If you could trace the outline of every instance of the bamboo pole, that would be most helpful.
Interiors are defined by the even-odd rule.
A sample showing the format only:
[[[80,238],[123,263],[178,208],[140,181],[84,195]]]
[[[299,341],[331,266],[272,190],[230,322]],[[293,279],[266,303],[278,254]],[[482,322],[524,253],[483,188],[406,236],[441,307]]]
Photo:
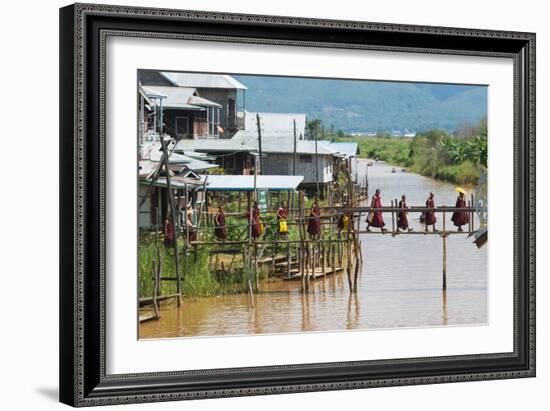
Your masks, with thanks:
[[[297,120],[293,119],[293,134],[294,140],[293,159],[293,175],[296,176],[297,166],[296,168],[297,162],[297,138],[296,125],[296,121]]]
[[[165,170],[167,187],[168,197],[170,203],[171,219],[173,230],[173,245],[175,257],[175,265],[177,282],[176,285],[176,291],[179,296],[177,300],[177,306],[181,306],[181,276],[179,264],[179,256],[177,240],[178,234],[178,226],[176,216],[176,210],[174,196],[171,185],[169,165],[169,156],[165,140],[164,142],[163,123],[163,115],[162,98],[160,101],[160,139],[163,156],[163,165]]]
[[[319,247],[323,250],[321,251],[322,255],[322,267],[324,278],[326,279],[327,274],[326,269],[326,250],[325,245],[324,243],[320,243]]]
[[[395,201],[391,200],[391,206],[392,210],[391,214],[392,222],[392,234],[395,234],[395,214],[393,210],[394,208],[394,202]]]
[[[447,237],[445,225],[446,224],[445,219],[445,212],[443,212],[443,220],[442,225],[443,229],[442,240],[442,247],[443,245],[442,252],[442,290],[446,292],[447,286],[447,277],[446,279],[447,273],[447,242],[446,244]]]
[[[337,244],[333,243],[330,244],[331,248],[331,261],[332,271],[334,275],[336,272],[336,254],[335,249],[336,251]]]
[[[356,257],[355,265],[355,269],[353,285],[353,291],[356,292],[357,292],[357,286],[359,271],[360,266],[359,261]]]
[[[313,280],[315,273],[315,250],[314,245],[313,243],[309,243],[310,255],[310,263],[311,275],[307,277],[307,289],[309,293],[311,282]]]
[[[447,247],[446,240],[447,238],[445,234],[443,237],[443,271],[442,286],[442,290],[446,292],[447,286]]]
[[[352,243],[351,239],[348,239],[347,246],[347,268],[348,280],[350,292],[354,291],[353,290],[352,269],[353,269],[352,252]]]
[[[258,112],[256,115],[257,129],[258,137],[259,161],[260,175],[264,174],[263,173],[262,154],[262,140],[261,129],[260,116]],[[256,170],[255,173],[256,175]]]
[[[471,194],[471,204],[470,204],[472,208],[470,222],[471,220],[471,225],[472,231],[475,231],[475,226],[474,222],[475,214],[475,209],[474,196],[475,195]]]
[[[152,264],[152,272],[154,280],[153,281],[153,293],[152,298],[154,310],[154,315],[157,320],[160,318],[159,308],[157,299],[158,295],[158,284],[159,280],[158,275],[158,271],[155,266],[155,262],[153,259]]]
[[[290,244],[291,243],[287,244],[287,253],[286,257],[287,265],[287,278],[291,278],[291,248]]]

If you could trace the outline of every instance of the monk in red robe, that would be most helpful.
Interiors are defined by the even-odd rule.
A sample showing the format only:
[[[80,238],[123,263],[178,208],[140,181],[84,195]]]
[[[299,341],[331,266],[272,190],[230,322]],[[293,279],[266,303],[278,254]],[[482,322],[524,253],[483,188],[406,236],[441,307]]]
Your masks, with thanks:
[[[400,229],[406,231],[411,232],[413,229],[409,227],[408,216],[408,212],[406,211],[399,211],[398,213],[397,226],[397,230],[399,233]],[[404,195],[403,194],[399,203],[399,208],[406,210],[408,209],[408,206],[406,202],[406,196]]]
[[[225,225],[225,217],[224,210],[223,206],[220,205],[216,214],[214,218],[215,228],[215,234],[216,238],[224,242],[227,238],[227,231]]]
[[[261,236],[262,232],[260,218],[260,212],[259,207],[257,201],[255,201],[253,205],[252,212],[252,216],[250,216],[250,212],[246,212],[246,216],[249,221],[251,225],[251,229],[252,237],[255,239]]]
[[[173,245],[174,237],[174,228],[171,219],[170,215],[167,215],[164,225],[164,244],[167,248]]]
[[[435,212],[431,211],[426,211],[424,214],[425,232],[428,232],[428,228],[431,224],[433,227],[433,232],[437,231],[436,230],[435,223],[436,225],[436,219]],[[426,207],[429,208],[435,208],[434,195],[431,191],[428,198],[426,201]]]
[[[288,226],[286,227],[287,231],[283,232],[282,230],[281,232],[281,222],[284,221],[287,225],[286,221],[288,217],[288,211],[285,207],[285,203],[281,202],[279,209],[277,211],[277,231],[280,236],[286,236],[288,233]]]
[[[376,227],[381,228],[381,230],[384,234],[387,230],[383,227],[385,227],[385,223],[383,219],[382,211],[371,211],[367,218],[367,225],[366,230],[370,232],[370,227]],[[381,193],[380,189],[376,189],[375,195],[372,198],[371,204],[371,208],[381,208],[382,206],[381,197]]]
[[[468,212],[464,211],[455,211],[450,219],[453,221],[454,225],[458,227],[458,231],[461,232],[463,231],[462,226],[469,223],[469,216]],[[467,207],[463,192],[460,192],[455,205],[456,208],[465,208]]]
[[[318,200],[316,197],[311,208],[309,218],[308,224],[307,231],[312,239],[316,239],[320,234],[320,208],[318,204]]]

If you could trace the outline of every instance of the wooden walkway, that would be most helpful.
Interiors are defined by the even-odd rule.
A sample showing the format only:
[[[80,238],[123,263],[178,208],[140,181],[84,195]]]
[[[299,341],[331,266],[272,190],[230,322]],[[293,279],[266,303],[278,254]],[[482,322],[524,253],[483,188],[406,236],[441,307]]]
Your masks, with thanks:
[[[313,275],[310,270],[306,275],[311,279],[314,280],[321,278],[326,278],[327,276],[344,272],[344,267],[337,267],[333,270],[332,268],[325,268],[324,270],[321,268],[315,268]],[[295,280],[302,281],[302,274],[299,269],[291,269],[291,277],[283,277],[283,280],[287,281],[291,281]]]

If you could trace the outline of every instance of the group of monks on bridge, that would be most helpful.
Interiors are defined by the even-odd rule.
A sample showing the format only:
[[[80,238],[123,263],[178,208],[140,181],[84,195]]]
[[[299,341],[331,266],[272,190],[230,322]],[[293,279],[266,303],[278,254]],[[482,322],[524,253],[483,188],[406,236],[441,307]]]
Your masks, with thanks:
[[[403,230],[409,232],[413,230],[409,225],[407,208],[409,208],[406,201],[406,196],[402,195],[398,207],[404,211],[399,211],[397,215],[397,231]],[[376,227],[380,228],[382,232],[386,232],[385,223],[383,219],[382,211],[375,211],[369,213],[367,217],[367,225],[366,230],[370,232],[370,227]],[[454,211],[451,219],[459,232],[463,231],[462,226],[468,224],[470,220],[469,215],[467,211]],[[436,232],[436,225],[437,219],[434,211],[429,210],[422,213],[421,220],[425,226],[425,232],[427,232],[431,225],[433,232]],[[377,189],[371,201],[371,208],[376,209],[382,208],[381,191]],[[455,208],[467,208],[465,197],[465,193],[460,190],[456,203]],[[435,196],[433,192],[430,192],[425,204],[427,209],[435,209]]]
[[[257,201],[254,201],[251,212],[247,212],[245,216],[249,222],[250,234],[253,239],[258,239],[265,233],[265,224],[262,222],[260,209]],[[321,212],[317,197],[311,207],[308,221],[307,232],[311,239],[318,239],[321,233]],[[214,232],[215,236],[218,240],[225,241],[227,237],[226,221],[224,207],[220,205],[214,217]],[[283,239],[288,236],[288,223],[287,219],[289,214],[284,201],[281,202],[276,214],[277,222],[277,227],[276,231],[278,236]]]
[[[387,232],[383,216],[383,211],[377,210],[382,208],[381,190],[377,189],[372,199],[370,207],[375,210],[368,213],[366,230],[370,232],[371,227],[380,228],[383,233]],[[310,209],[307,221],[307,232],[311,240],[319,239],[321,232],[321,212],[318,200],[316,197]],[[265,226],[262,220],[258,202],[254,201],[251,212],[246,212],[246,217],[249,222],[249,234],[254,240],[259,238],[265,233]],[[224,207],[220,205],[214,217],[214,236],[221,241],[225,241],[228,235]],[[414,230],[409,226],[406,195],[402,195],[397,208],[404,210],[397,212],[397,232],[403,231],[408,232]],[[288,210],[282,201],[276,215],[277,221],[276,234],[284,240],[288,235]],[[338,238],[345,232],[353,228],[353,213],[340,213],[337,220]],[[463,231],[462,226],[469,223],[470,219],[468,211],[454,211],[451,219],[459,232]],[[435,233],[437,219],[434,211],[428,210],[422,213],[421,220],[425,226],[425,232],[428,232],[430,225]],[[192,210],[186,210],[186,226],[190,233],[189,240],[196,241],[196,232],[191,220]],[[173,242],[174,234],[168,217],[165,226],[165,242]],[[454,208],[466,208],[465,192],[460,191]],[[425,204],[427,209],[435,209],[435,194],[430,192]]]

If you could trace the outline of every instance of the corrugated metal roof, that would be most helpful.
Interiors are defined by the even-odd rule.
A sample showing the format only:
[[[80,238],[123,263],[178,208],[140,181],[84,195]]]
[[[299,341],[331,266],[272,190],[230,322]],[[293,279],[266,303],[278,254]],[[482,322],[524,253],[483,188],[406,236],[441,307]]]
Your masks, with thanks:
[[[238,133],[231,139],[216,139],[180,140],[177,144],[175,152],[181,153],[188,151],[193,151],[210,153],[223,152],[237,152],[241,151],[248,152],[259,152],[258,138],[244,138]],[[270,137],[262,137],[262,152],[265,154],[285,153],[290,154],[294,152],[294,145],[293,140],[289,140]],[[315,154],[315,141],[307,140],[297,140],[297,154]],[[317,152],[320,155],[334,155],[335,151],[318,143]]]
[[[158,166],[158,162],[154,162],[149,160],[140,160],[138,164],[138,174],[140,178],[149,178],[156,171]]]
[[[192,73],[161,72],[168,80],[182,87],[207,88],[238,89],[246,91],[247,87],[229,75]]]
[[[222,105],[202,97],[196,96],[191,96],[188,102],[191,104],[201,106],[207,106],[222,107]]]
[[[170,179],[171,187],[179,189],[185,188],[186,184],[192,186],[199,186],[203,184],[205,176],[198,180],[194,178],[173,176]],[[150,180],[140,180],[140,184],[145,185],[150,185],[162,187],[167,187],[167,182],[165,177],[159,177],[154,183]]]
[[[332,155],[336,153],[329,148],[323,146],[317,143],[317,151],[315,145],[315,141],[307,140],[298,140],[296,146],[296,150],[297,154],[309,154],[313,155],[317,153],[319,155]],[[293,153],[294,149],[293,142],[289,143],[283,144],[275,139],[267,139],[262,141],[262,151],[266,153]]]
[[[179,108],[193,110],[204,110],[203,106],[210,106],[221,107],[221,105],[207,99],[198,96],[195,88],[183,87],[161,86],[143,86],[143,90],[150,96],[160,96],[164,97],[162,103],[164,108]]]
[[[162,152],[160,143],[152,143],[149,147],[142,149],[142,155],[144,159],[148,159],[152,161],[159,162],[162,158]],[[172,153],[169,158],[169,163],[189,163],[192,159],[183,155],[173,152]]]
[[[181,164],[186,166],[190,169],[197,171],[200,171],[219,167],[218,165],[176,152],[172,152],[169,158],[169,164]],[[161,146],[159,142],[145,144],[142,148],[142,158],[149,160],[157,164],[162,158],[162,152],[160,148]]]
[[[212,191],[250,191],[254,190],[254,176],[246,175],[208,175],[207,188]],[[256,189],[283,190],[295,190],[305,177],[301,176],[290,176],[268,175],[256,176]]]
[[[228,139],[205,139],[191,140],[183,139],[178,142],[175,150],[179,153],[187,151],[194,151],[210,153],[221,152],[235,152],[242,151],[249,152],[257,149],[258,148],[245,144],[242,140]]]
[[[287,138],[280,136],[264,136],[262,133],[262,153],[294,153],[294,139],[289,137]],[[257,135],[248,135],[239,130],[231,140],[235,140],[235,142],[251,148],[259,152],[259,144]],[[316,154],[315,141],[311,140],[297,140],[296,145],[297,154]],[[335,151],[321,144],[317,144],[317,153],[320,155],[334,155]]]
[[[194,171],[202,171],[219,167],[219,165],[199,160],[193,160],[188,163],[185,164],[185,166]]]
[[[359,153],[359,147],[358,143],[354,142],[332,142],[325,140],[321,141],[318,141],[318,144],[321,144],[326,147],[336,152],[341,153],[347,158],[354,157]]]

